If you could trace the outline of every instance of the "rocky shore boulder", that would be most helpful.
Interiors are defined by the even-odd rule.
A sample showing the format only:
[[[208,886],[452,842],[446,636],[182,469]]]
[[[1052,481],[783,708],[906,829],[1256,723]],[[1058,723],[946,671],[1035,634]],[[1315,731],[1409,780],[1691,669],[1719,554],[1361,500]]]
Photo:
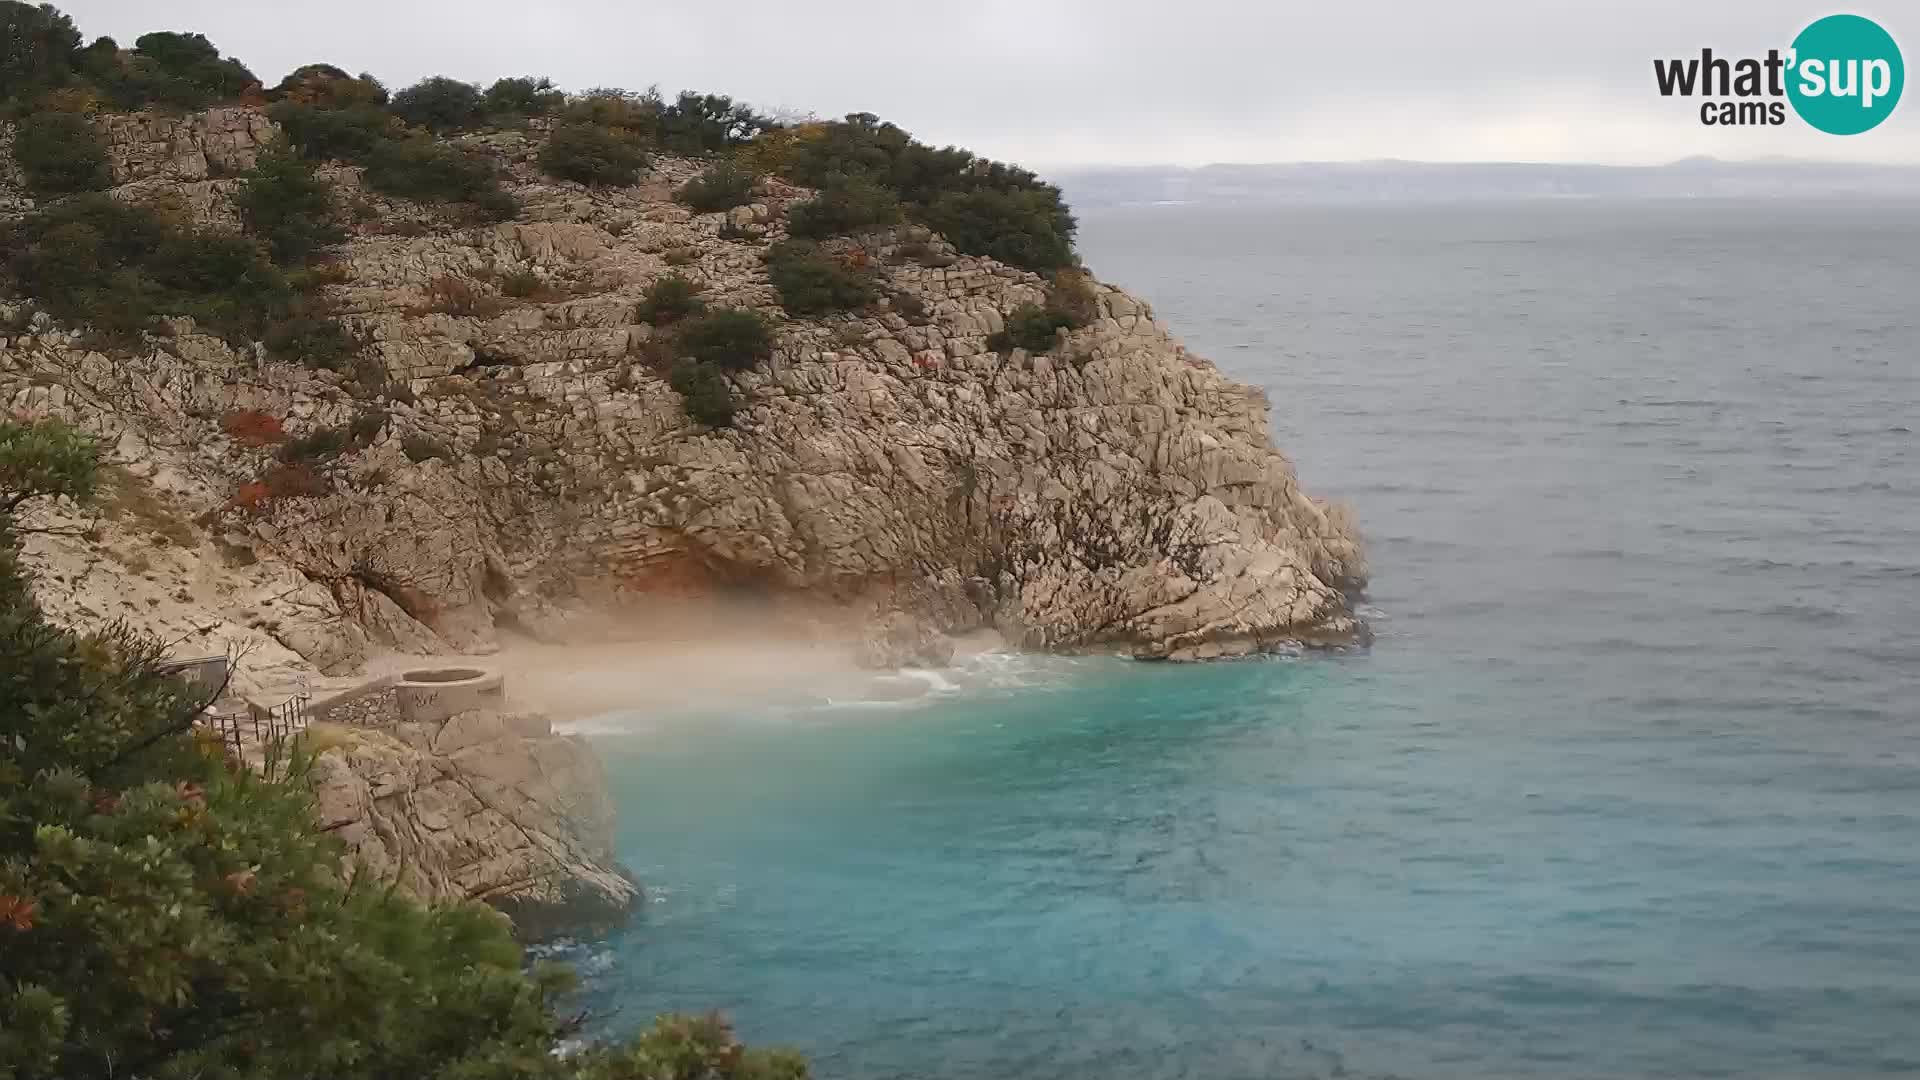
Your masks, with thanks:
[[[612,851],[614,811],[600,763],[582,738],[539,734],[546,724],[485,711],[462,712],[437,725],[403,723],[376,727],[316,725],[310,738],[319,752],[312,775],[318,821],[345,843],[350,866],[430,900],[480,900],[507,914],[523,939],[536,940],[571,932],[603,930],[620,924],[641,898],[641,888],[615,861]]]
[[[869,669],[889,670],[903,668],[940,668],[951,664],[955,651],[954,641],[928,621],[906,612],[892,612],[868,626],[856,655],[857,662]]]

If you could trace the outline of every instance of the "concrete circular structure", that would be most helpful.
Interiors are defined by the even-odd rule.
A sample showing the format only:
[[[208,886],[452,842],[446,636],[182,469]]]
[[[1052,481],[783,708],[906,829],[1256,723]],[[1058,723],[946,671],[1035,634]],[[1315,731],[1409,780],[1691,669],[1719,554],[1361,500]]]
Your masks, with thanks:
[[[504,678],[500,673],[471,667],[409,670],[399,675],[393,684],[398,711],[402,720],[420,723],[439,723],[458,713],[476,709],[501,710],[504,704]]]
[[[424,669],[405,672],[399,679],[403,682],[438,684],[461,683],[482,679],[489,674],[484,670],[471,668],[452,668],[450,669]]]

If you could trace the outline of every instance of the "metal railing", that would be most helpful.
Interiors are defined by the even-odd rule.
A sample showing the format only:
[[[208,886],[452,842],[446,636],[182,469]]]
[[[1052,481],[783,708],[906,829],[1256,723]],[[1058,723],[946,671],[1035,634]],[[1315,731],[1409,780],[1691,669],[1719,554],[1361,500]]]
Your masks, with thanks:
[[[249,704],[244,711],[224,712],[209,712],[203,719],[203,724],[218,735],[221,742],[236,760],[244,760],[244,747],[250,743],[256,747],[270,748],[305,729],[310,721],[307,706],[311,696],[303,694],[289,699],[280,705],[269,708]]]

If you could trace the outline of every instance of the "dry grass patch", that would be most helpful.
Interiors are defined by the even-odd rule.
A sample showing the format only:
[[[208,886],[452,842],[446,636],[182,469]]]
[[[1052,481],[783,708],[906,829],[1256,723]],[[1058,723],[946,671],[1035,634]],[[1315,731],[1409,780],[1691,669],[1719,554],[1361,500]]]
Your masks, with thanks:
[[[155,493],[150,486],[121,467],[115,466],[105,470],[103,492],[99,505],[104,516],[113,521],[125,523],[151,536],[159,542],[189,549],[197,545],[198,537],[191,524]]]

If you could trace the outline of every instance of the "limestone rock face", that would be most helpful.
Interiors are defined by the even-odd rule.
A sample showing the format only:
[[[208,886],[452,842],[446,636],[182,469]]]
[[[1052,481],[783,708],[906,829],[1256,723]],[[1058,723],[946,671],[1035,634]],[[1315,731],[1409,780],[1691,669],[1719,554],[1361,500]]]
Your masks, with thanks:
[[[43,321],[0,343],[0,402],[70,416],[175,478],[183,512],[220,543],[311,581],[353,629],[316,647],[336,666],[377,645],[487,647],[501,628],[560,635],[578,610],[643,606],[660,590],[810,597],[843,608],[855,628],[882,612],[905,611],[950,634],[990,626],[1021,647],[1190,659],[1363,637],[1348,600],[1366,579],[1357,530],[1343,511],[1309,497],[1268,435],[1266,399],[1176,343],[1145,302],[1109,285],[1092,285],[1091,322],[1044,355],[986,347],[1011,310],[1046,297],[1040,276],[956,251],[932,233],[909,227],[831,242],[840,257],[872,267],[889,298],[864,311],[797,320],[780,309],[762,259],[804,191],[769,180],[747,208],[696,215],[670,197],[701,165],[660,155],[638,187],[593,191],[537,174],[538,130],[468,139],[501,162],[524,209],[515,222],[463,228],[360,188],[355,168],[326,170],[356,210],[356,235],[339,252],[330,300],[365,343],[356,380],[233,348],[182,321],[140,355],[107,358]],[[777,327],[773,358],[731,378],[740,408],[730,429],[692,424],[663,376],[673,354],[634,310],[649,284],[672,272],[697,282],[708,305],[754,308]],[[152,180],[214,144],[241,156],[272,128],[258,112],[174,121],[114,117],[117,145],[173,148],[115,154],[125,174],[225,198],[220,181]],[[240,413],[265,413],[293,435],[359,423],[363,438],[292,485],[274,450],[228,431]]]
[[[97,122],[116,183],[152,180],[191,182],[242,172],[253,166],[261,149],[271,143],[278,129],[261,110],[244,107],[221,107],[183,116],[147,113],[106,116]]]
[[[924,619],[904,612],[894,612],[870,625],[863,637],[857,660],[865,667],[876,669],[893,669],[909,667],[938,668],[951,664],[955,650],[953,641]]]
[[[475,710],[434,725],[404,723],[377,728],[327,726],[317,729],[322,745],[337,742],[318,757],[312,777],[320,826],[341,838],[355,867],[425,898],[481,900],[508,914],[522,936],[535,939],[569,931],[618,925],[640,899],[640,888],[612,858],[613,809],[599,764],[583,739],[526,733],[544,728],[521,719]]]

